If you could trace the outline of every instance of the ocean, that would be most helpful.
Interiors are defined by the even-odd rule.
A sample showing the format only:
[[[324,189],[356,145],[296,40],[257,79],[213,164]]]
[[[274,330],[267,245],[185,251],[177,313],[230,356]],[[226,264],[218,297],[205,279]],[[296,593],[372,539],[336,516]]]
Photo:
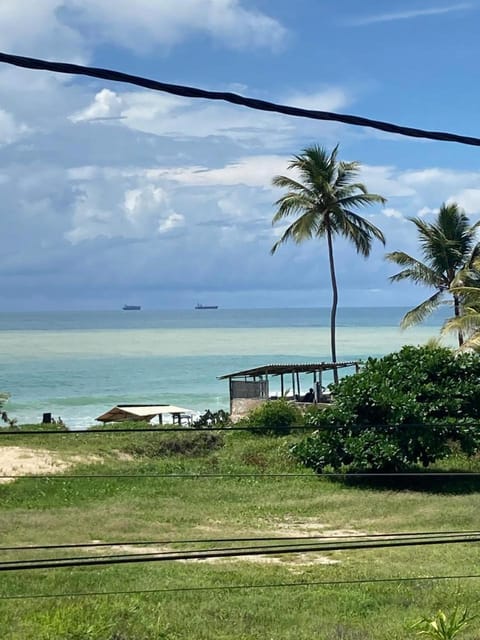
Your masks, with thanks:
[[[329,360],[329,308],[312,309],[188,310],[0,313],[0,392],[9,392],[11,397],[6,406],[9,416],[17,418],[20,423],[38,423],[45,411],[61,417],[69,428],[84,428],[95,423],[95,418],[117,404],[130,403],[173,404],[200,413],[207,410],[229,409],[228,380],[217,380],[218,376],[269,363],[321,362]],[[337,328],[337,358],[345,360],[365,359],[370,356],[381,356],[406,344],[421,344],[438,335],[444,317],[437,313],[423,325],[402,332],[398,325],[406,308],[345,308],[339,310]],[[301,383],[308,389],[308,379]],[[326,376],[323,383],[332,381]]]

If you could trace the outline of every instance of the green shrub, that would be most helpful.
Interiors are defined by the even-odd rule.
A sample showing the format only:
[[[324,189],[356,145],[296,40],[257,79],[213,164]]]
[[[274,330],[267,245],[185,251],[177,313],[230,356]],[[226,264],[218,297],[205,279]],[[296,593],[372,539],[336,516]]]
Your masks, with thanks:
[[[40,432],[45,431],[68,431],[68,429],[64,423],[49,423],[27,424],[18,424],[15,420],[14,423],[7,427],[0,424],[0,431],[11,431],[15,432],[30,431],[36,431]]]
[[[412,463],[425,466],[450,454],[452,442],[460,450],[470,455],[478,450],[480,443],[480,432],[478,425],[480,418],[480,357],[474,354],[455,355],[450,349],[431,345],[422,347],[404,346],[400,351],[378,359],[370,358],[361,372],[345,378],[331,389],[335,400],[332,406],[320,411],[308,413],[305,418],[306,426],[316,428],[316,432],[292,447],[292,452],[303,464],[320,472],[326,465],[336,469],[392,472],[406,470]]]
[[[241,421],[241,424],[252,427],[252,432],[267,435],[284,435],[289,434],[292,426],[299,426],[303,424],[303,417],[301,411],[293,404],[283,399],[268,401],[260,405],[251,411],[246,418]]]
[[[437,640],[454,640],[460,632],[468,627],[472,621],[478,618],[478,616],[470,616],[466,608],[461,611],[459,608],[455,608],[452,614],[448,616],[441,610],[432,618],[425,617],[414,624],[412,628],[417,629],[417,635],[424,636]]]
[[[202,414],[192,423],[192,427],[199,428],[226,427],[231,426],[230,414],[224,410],[220,410],[215,412],[209,411],[211,410],[207,410]]]
[[[161,432],[149,434],[139,442],[128,445],[125,450],[135,456],[143,456],[152,458],[179,455],[194,457],[207,455],[212,452],[220,448],[224,445],[224,439],[222,434],[208,432],[196,432],[176,433],[172,435],[163,434]]]

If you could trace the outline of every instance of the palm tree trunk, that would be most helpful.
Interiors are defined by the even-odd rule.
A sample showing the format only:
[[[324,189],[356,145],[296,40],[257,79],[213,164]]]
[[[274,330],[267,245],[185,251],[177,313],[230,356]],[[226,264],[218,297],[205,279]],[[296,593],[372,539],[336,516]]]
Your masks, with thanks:
[[[454,301],[454,313],[455,317],[459,317],[461,314],[461,308],[460,301],[457,295],[455,294],[453,295]],[[458,339],[459,347],[463,346],[464,340],[463,333],[460,329],[458,332]]]
[[[332,363],[337,363],[336,350],[336,316],[338,301],[338,290],[336,278],[333,250],[333,242],[328,213],[325,219],[326,234],[327,238],[330,271],[332,290],[332,301],[330,326],[331,346],[331,351]],[[335,367],[333,370],[334,382],[338,384],[338,371]]]

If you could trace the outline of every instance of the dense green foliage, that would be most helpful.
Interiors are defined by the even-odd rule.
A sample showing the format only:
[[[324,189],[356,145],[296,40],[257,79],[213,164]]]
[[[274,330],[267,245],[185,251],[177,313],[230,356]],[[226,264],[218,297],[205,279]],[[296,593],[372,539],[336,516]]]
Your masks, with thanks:
[[[319,430],[292,448],[293,454],[304,464],[320,472],[326,465],[336,469],[386,471],[400,471],[415,463],[425,466],[448,455],[454,441],[457,448],[470,455],[475,453],[480,442],[479,429],[476,425],[480,418],[480,359],[477,355],[465,353],[455,356],[451,349],[429,346],[417,347],[405,346],[400,351],[378,359],[370,357],[361,373],[345,378],[333,388],[335,403],[323,411],[313,412],[306,416],[307,424]]]
[[[284,435],[290,433],[291,427],[298,426],[303,424],[303,416],[299,409],[293,404],[284,399],[277,399],[279,400],[268,401],[260,405],[251,411],[239,424],[252,427],[252,432],[267,435]]]
[[[159,430],[159,433],[149,433],[141,442],[137,441],[124,449],[133,455],[138,455],[152,458],[177,455],[194,456],[206,455],[222,447],[224,443],[222,434],[207,432],[197,432],[193,431],[184,433],[163,434]]]
[[[64,423],[47,423],[25,424],[18,424],[16,420],[12,420],[8,426],[3,426],[0,422],[0,429],[4,432],[12,431],[13,432],[34,431],[38,432],[51,431],[57,431],[62,432],[69,431]]]
[[[230,417],[229,413],[221,409],[215,412],[210,411],[212,410],[207,409],[204,413],[200,415],[197,419],[192,422],[192,427],[199,428],[222,427],[226,427],[231,424]]]

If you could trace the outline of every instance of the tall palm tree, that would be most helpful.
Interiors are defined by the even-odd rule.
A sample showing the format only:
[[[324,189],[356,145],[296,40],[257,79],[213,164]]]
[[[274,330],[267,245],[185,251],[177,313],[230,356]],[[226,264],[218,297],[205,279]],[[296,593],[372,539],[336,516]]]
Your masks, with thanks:
[[[272,255],[285,241],[292,240],[298,244],[310,238],[326,238],[327,242],[332,292],[331,320],[330,325],[332,362],[337,363],[336,348],[336,317],[338,301],[338,292],[333,249],[333,236],[340,235],[351,241],[358,253],[366,257],[370,254],[373,237],[385,243],[384,235],[376,226],[359,215],[355,210],[375,203],[385,203],[385,199],[379,195],[370,193],[362,183],[355,181],[360,169],[359,162],[345,162],[337,160],[338,144],[330,154],[322,147],[315,145],[306,148],[298,155],[294,156],[287,169],[295,171],[298,177],[277,176],[272,180],[275,186],[288,190],[276,203],[278,209],[272,220],[272,225],[298,214],[297,218],[288,226],[271,250]],[[334,368],[334,381],[338,383],[338,372]]]
[[[405,328],[420,323],[445,301],[445,295],[451,295],[455,317],[460,317],[462,310],[462,294],[458,287],[470,285],[480,274],[477,269],[480,252],[480,245],[475,242],[475,235],[480,221],[471,226],[468,216],[456,203],[442,205],[434,222],[429,223],[420,218],[408,218],[417,227],[423,262],[401,251],[397,251],[386,254],[386,259],[405,268],[390,278],[392,282],[410,280],[416,284],[436,289],[435,293],[406,314],[400,323]],[[463,334],[460,328],[458,334],[459,347],[463,342]]]

